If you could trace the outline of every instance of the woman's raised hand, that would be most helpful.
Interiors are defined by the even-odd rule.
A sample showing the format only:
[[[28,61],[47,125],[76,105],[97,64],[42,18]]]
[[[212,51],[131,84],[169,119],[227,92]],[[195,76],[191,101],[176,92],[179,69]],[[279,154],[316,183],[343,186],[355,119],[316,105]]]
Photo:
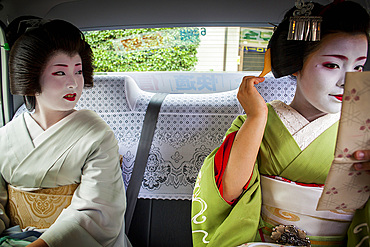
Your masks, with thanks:
[[[243,78],[237,97],[247,115],[247,118],[236,134],[230,154],[228,162],[223,178],[223,196],[226,200],[231,201],[240,196],[243,191],[243,188],[252,174],[252,172],[263,136],[267,120],[267,106],[264,100],[257,90],[254,85],[264,81],[264,78],[258,77],[248,76]]]
[[[239,90],[237,96],[238,99],[248,117],[258,116],[260,114],[267,114],[267,107],[265,102],[263,98],[259,93],[254,85],[255,85],[262,82],[266,79],[262,77],[247,76],[243,77],[241,85],[239,86]]]

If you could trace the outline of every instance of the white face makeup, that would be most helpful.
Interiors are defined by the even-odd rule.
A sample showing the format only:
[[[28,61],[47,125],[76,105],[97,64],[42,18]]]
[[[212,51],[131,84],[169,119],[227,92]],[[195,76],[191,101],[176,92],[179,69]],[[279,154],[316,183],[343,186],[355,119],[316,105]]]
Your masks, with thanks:
[[[45,69],[41,75],[40,80],[42,94],[36,95],[37,105],[36,111],[41,109],[44,112],[56,111],[61,112],[67,112],[73,110],[81,95],[84,84],[84,80],[82,72],[82,62],[80,57],[78,54],[71,57],[64,53],[60,52],[51,58],[46,65]]]
[[[343,33],[339,33],[329,35],[323,39],[319,49],[309,55],[303,66],[302,70],[297,73],[297,93],[291,105],[299,111],[308,119],[313,115],[322,115],[326,113],[338,113],[341,109],[342,97],[343,93],[345,76],[345,72],[362,71],[366,59],[368,46],[368,42],[366,36],[362,34],[356,35],[351,35]]]

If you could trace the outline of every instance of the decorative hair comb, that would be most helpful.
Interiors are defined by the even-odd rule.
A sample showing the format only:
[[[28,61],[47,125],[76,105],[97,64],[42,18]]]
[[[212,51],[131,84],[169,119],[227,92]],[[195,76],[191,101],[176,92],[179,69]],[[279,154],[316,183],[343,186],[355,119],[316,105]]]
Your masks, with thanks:
[[[314,5],[312,2],[306,3],[302,0],[297,0],[295,4],[297,9],[293,12],[293,17],[290,17],[290,22],[288,35],[287,40],[315,41],[320,41],[320,33],[322,17],[320,16],[311,16],[311,10],[313,9]]]
[[[19,22],[17,33],[25,33],[31,30],[38,28],[46,23],[50,21],[51,20],[45,19],[29,19],[27,20],[23,20]]]

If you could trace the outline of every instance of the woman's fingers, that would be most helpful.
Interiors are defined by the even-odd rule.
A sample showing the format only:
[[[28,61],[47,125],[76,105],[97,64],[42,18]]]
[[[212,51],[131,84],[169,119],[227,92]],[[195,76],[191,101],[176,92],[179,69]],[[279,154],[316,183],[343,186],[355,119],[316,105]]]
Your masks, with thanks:
[[[251,89],[251,87],[255,87],[253,86],[264,81],[266,79],[262,77],[248,76],[244,76],[242,80],[241,87],[239,88],[244,89],[244,88],[248,89]]]
[[[264,81],[266,79],[263,77],[248,76],[244,76],[242,80],[242,83],[248,83],[248,81],[253,82],[253,84],[257,84]]]
[[[257,84],[262,82],[266,79],[263,77],[256,77],[254,81],[254,84]]]
[[[353,153],[353,157],[357,160],[360,161],[365,160],[363,161],[370,160],[370,150],[359,150]],[[368,173],[370,173],[370,161],[366,162],[356,163],[354,165],[355,170],[361,171],[365,171]]]
[[[265,101],[261,95],[259,93],[254,85],[264,81],[264,78],[251,76],[245,76],[247,77],[243,77],[243,79],[238,91],[237,98],[243,108],[245,113],[250,116],[265,114],[267,111],[267,107]]]
[[[370,160],[370,150],[359,150],[357,152],[356,150],[353,154],[353,157],[357,160]]]
[[[355,169],[358,170],[370,170],[370,163],[368,162],[364,162],[362,163],[358,163],[354,164]]]

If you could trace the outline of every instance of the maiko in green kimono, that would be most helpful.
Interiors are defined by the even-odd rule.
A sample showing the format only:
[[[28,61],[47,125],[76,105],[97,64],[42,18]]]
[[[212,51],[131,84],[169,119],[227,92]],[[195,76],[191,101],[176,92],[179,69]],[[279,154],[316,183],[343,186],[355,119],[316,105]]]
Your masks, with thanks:
[[[233,123],[222,146],[207,157],[201,170],[195,187],[193,199],[193,237],[194,243],[209,242],[209,246],[234,246],[253,241],[262,241],[271,234],[272,225],[269,220],[265,221],[260,215],[262,209],[261,176],[272,176],[276,175],[294,181],[300,181],[301,185],[323,184],[333,158],[338,122],[327,121],[330,126],[302,151],[270,104],[268,104],[269,113],[265,131],[260,150],[251,178],[237,202],[233,205],[228,204],[222,197],[214,173],[218,179],[223,168],[214,164],[227,163],[230,147],[240,126],[244,123],[246,116],[239,116]],[[312,244],[325,241],[329,242],[328,235],[325,239],[315,236],[309,236]],[[331,237],[329,241],[344,244],[344,236]],[[314,129],[315,122],[305,127],[310,130]],[[299,223],[295,218],[293,223],[305,225],[307,221]],[[350,223],[347,219],[347,228]]]
[[[207,157],[199,173],[194,190],[192,208],[193,246],[236,246],[253,242],[275,242],[277,238],[271,236],[274,227],[280,225],[288,226],[292,225],[305,231],[312,246],[369,246],[369,203],[356,212],[346,211],[316,211],[317,202],[334,156],[334,152],[343,91],[345,73],[349,71],[362,71],[366,59],[368,46],[369,16],[361,6],[352,2],[335,3],[324,6],[315,3],[310,15],[322,17],[321,41],[287,41],[289,19],[295,9],[290,10],[283,21],[276,30],[270,42],[272,71],[275,77],[295,74],[297,81],[296,95],[290,105],[276,100],[266,104],[255,88],[255,84],[262,82],[265,78],[255,77],[244,77],[239,89],[238,98],[246,114],[237,118],[227,132],[223,144]],[[357,154],[363,154],[363,159],[369,159],[369,149],[353,153],[354,157],[360,160]],[[304,236],[299,236],[293,244],[296,245],[307,240]],[[361,164],[362,170],[369,170],[368,161]],[[355,169],[359,170],[360,166],[356,164]]]

